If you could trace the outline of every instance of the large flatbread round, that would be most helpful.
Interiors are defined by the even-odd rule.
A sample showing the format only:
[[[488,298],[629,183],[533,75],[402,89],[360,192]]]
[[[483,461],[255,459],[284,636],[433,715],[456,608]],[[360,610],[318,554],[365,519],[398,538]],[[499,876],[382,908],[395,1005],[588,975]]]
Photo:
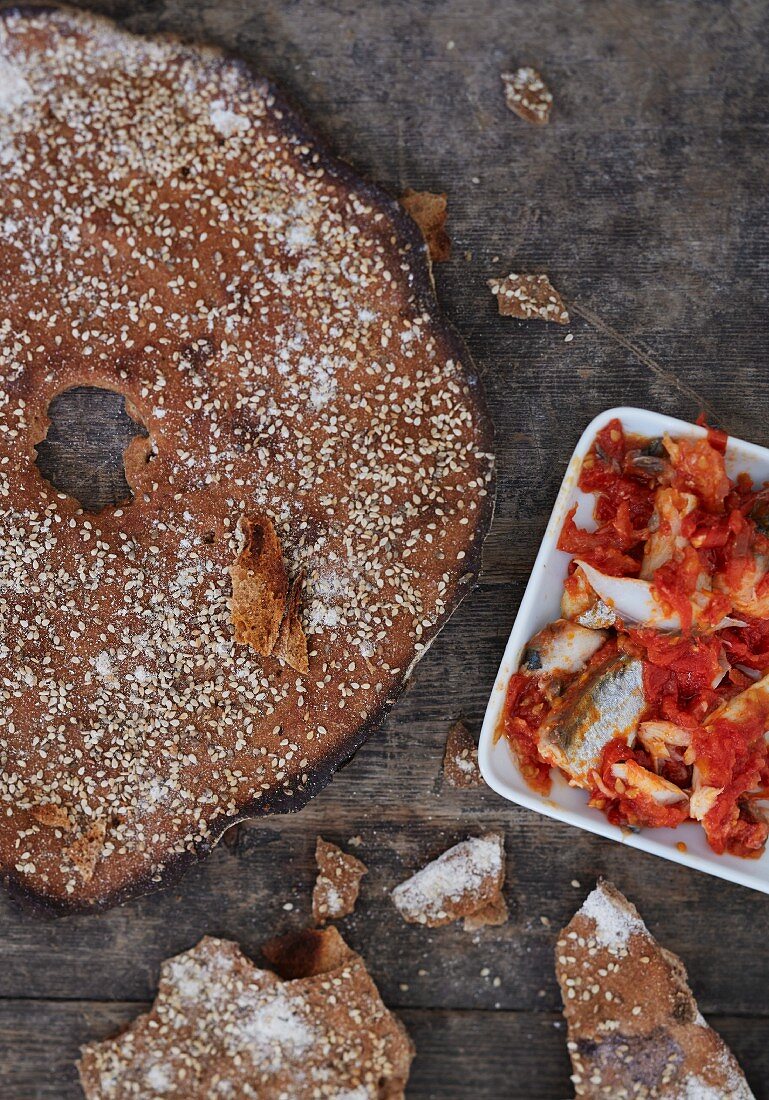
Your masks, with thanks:
[[[424,247],[416,228],[396,204],[328,155],[267,84],[236,59],[169,39],[141,39],[82,11],[24,8],[0,13],[0,548],[0,753],[0,862],[6,881],[54,908],[112,904],[170,878],[243,816],[300,809],[374,728],[474,577],[492,506],[491,430],[477,382],[461,345],[437,314]],[[134,500],[92,515],[44,479],[35,461],[52,398],[74,386],[94,386],[124,394],[127,410],[149,432],[127,448],[126,471]],[[237,642],[231,607],[235,581],[244,597]],[[280,577],[258,564],[277,545]]]

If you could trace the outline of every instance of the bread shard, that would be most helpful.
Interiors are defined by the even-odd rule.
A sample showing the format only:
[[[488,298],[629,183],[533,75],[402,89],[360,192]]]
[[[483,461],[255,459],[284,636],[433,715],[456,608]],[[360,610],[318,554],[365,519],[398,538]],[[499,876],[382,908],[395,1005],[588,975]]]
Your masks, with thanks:
[[[563,998],[576,1096],[588,1100],[644,1098],[648,1100],[755,1100],[735,1058],[718,1034],[707,1025],[690,990],[683,961],[654,941],[635,907],[610,882],[601,880],[560,935],[556,950],[556,971]]]
[[[312,967],[312,974],[284,981],[270,971],[256,968],[231,941],[205,937],[195,948],[162,964],[158,995],[150,1012],[140,1016],[116,1038],[84,1047],[78,1067],[86,1100],[126,1100],[165,1096],[179,1100],[213,1100],[217,1097],[257,1100],[402,1100],[415,1050],[401,1023],[387,1010],[362,960],[336,935],[338,956],[329,970]]]
[[[471,837],[453,846],[393,889],[392,900],[405,921],[435,928],[463,918],[464,931],[475,931],[484,926],[504,924],[508,918],[507,906],[503,896],[506,862],[503,834],[492,832],[479,837]]]
[[[228,825],[249,815],[298,810],[380,722],[415,664],[475,578],[493,503],[492,435],[480,388],[461,343],[439,316],[421,234],[398,205],[325,152],[269,85],[235,58],[170,39],[143,39],[83,11],[23,8],[0,11],[0,652],[3,668],[0,686],[0,865],[5,883],[53,909],[104,907],[173,879],[191,860],[206,853]],[[34,463],[51,397],[81,384],[117,391],[150,435],[128,446],[125,463],[133,501],[92,515],[43,480]],[[229,568],[241,550],[240,518],[258,513],[275,523],[289,577],[302,577],[300,622],[309,644],[307,675],[234,640]]]

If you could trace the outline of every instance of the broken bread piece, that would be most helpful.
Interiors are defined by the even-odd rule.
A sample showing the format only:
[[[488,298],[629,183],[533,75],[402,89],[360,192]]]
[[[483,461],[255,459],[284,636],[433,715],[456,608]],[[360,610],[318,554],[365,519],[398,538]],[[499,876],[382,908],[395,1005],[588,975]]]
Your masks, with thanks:
[[[191,950],[163,963],[155,1005],[115,1038],[84,1047],[78,1067],[86,1100],[134,1100],[159,1096],[201,1100],[222,1096],[257,1097],[261,1100],[322,1100],[347,1096],[362,1100],[402,1099],[415,1049],[401,1023],[387,1010],[361,958],[351,951],[334,969],[286,982],[270,971],[257,968],[232,941],[207,937]]]
[[[610,882],[600,881],[559,937],[556,953],[556,971],[563,998],[575,1090],[578,1098],[643,1097],[649,1100],[755,1100],[739,1066],[723,1040],[705,1022],[687,983],[685,967],[679,958],[657,944],[633,905]]]
[[[432,262],[445,262],[450,258],[451,242],[445,227],[447,216],[447,197],[445,193],[434,193],[426,191],[418,191],[408,188],[400,198],[400,204],[417,224],[424,238]]]
[[[526,274],[512,273],[503,279],[495,278],[488,280],[488,285],[496,298],[500,315],[513,317],[524,320],[535,319],[565,325],[570,324],[570,317],[561,297],[545,274],[530,275]]]
[[[298,672],[305,673],[309,672],[309,655],[307,639],[302,626],[299,603],[305,576],[300,572],[290,584],[285,611],[273,652],[273,655]]]
[[[507,909],[502,895],[505,873],[504,837],[499,833],[490,833],[480,837],[470,838],[452,847],[392,891],[393,902],[406,922],[438,927],[464,918],[464,930],[472,931],[485,925],[505,923],[507,916]]]
[[[538,71],[529,66],[519,67],[515,72],[501,74],[507,107],[525,121],[538,125],[548,124],[553,103],[553,97]]]
[[[307,642],[302,626],[299,611],[299,601],[304,577],[301,573],[289,584],[280,540],[272,520],[266,515],[242,516],[238,527],[244,542],[236,560],[229,570],[232,581],[231,616],[236,642],[248,644],[262,656],[274,656],[298,671],[307,673],[309,667]]]
[[[229,570],[232,581],[232,598],[231,615],[236,642],[248,644],[262,656],[270,656],[275,647],[286,608],[288,593],[288,580],[279,538],[272,520],[263,514],[250,517],[242,516],[238,527],[244,542],[236,560]]]
[[[319,871],[313,891],[312,902],[313,919],[319,923],[343,918],[353,912],[358,898],[361,880],[368,870],[364,863],[355,857],[346,853],[337,846],[318,836],[316,844],[316,861]]]
[[[457,721],[450,726],[445,746],[443,762],[443,773],[446,783],[451,787],[465,789],[483,786],[484,782],[479,770],[477,743],[463,721]]]

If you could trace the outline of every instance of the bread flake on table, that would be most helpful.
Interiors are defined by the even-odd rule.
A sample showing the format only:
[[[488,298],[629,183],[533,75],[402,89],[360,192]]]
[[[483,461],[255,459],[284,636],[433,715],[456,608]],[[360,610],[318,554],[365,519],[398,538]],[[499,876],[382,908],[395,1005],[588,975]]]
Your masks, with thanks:
[[[423,235],[432,262],[444,262],[449,260],[451,252],[451,241],[445,227],[447,216],[447,197],[445,193],[435,193],[427,191],[417,191],[410,188],[404,192],[399,201],[405,210],[416,223]]]
[[[313,918],[319,923],[340,919],[352,913],[357,902],[362,877],[366,874],[368,869],[362,861],[344,851],[337,846],[318,836],[316,844],[316,859],[318,874],[313,890],[312,903]]]
[[[527,122],[537,125],[548,124],[553,104],[553,96],[538,71],[530,66],[524,66],[511,73],[501,73],[507,108]]]
[[[435,928],[463,919],[465,931],[473,931],[485,925],[505,923],[507,916],[507,907],[502,895],[505,873],[504,836],[500,833],[489,833],[479,837],[470,838],[455,845],[392,890],[393,902],[405,921]]]
[[[513,317],[523,320],[539,320],[565,325],[570,324],[570,317],[561,297],[545,274],[526,274],[512,273],[502,279],[495,278],[488,280],[488,285],[496,298],[500,315]]]
[[[478,751],[476,741],[463,721],[457,721],[450,726],[445,746],[443,762],[443,776],[449,786],[460,789],[476,788],[485,785],[478,766]]]

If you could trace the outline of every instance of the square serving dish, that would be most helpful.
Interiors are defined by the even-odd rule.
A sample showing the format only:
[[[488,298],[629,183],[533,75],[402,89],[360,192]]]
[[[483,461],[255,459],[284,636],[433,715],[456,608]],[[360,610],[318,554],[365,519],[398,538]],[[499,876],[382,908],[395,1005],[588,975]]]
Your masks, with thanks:
[[[593,496],[582,493],[577,486],[581,464],[596,435],[611,419],[618,418],[628,432],[650,437],[663,435],[701,437],[707,432],[696,425],[647,410],[626,407],[610,409],[598,415],[586,428],[569,463],[510,635],[485,714],[479,745],[479,767],[487,784],[505,798],[527,808],[629,846],[769,894],[769,852],[756,860],[716,854],[708,847],[702,827],[691,823],[674,829],[648,829],[634,834],[609,823],[600,811],[588,807],[588,792],[570,785],[554,770],[551,794],[545,797],[529,787],[519,770],[515,756],[503,737],[494,744],[494,736],[503,708],[509,677],[517,670],[524,647],[532,635],[559,616],[562,588],[571,556],[557,549],[557,541],[566,514],[575,503],[579,506],[575,520],[583,527],[595,526],[592,518]],[[729,437],[726,455],[727,470],[732,477],[743,469],[758,483],[769,481],[769,449]]]

